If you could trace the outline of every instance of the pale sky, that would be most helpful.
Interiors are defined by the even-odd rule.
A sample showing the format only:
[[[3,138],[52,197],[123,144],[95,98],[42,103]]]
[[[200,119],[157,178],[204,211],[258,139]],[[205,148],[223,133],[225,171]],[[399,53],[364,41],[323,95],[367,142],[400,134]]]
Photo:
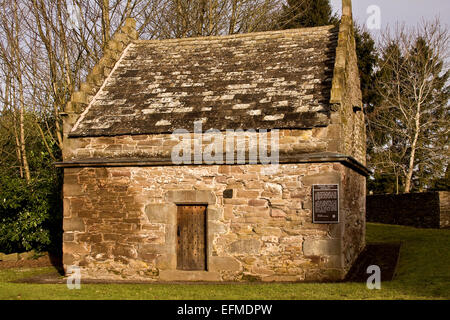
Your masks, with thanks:
[[[450,26],[450,0],[353,0],[353,12],[354,18],[360,25],[365,24],[369,16],[367,13],[367,9],[372,5],[376,5],[380,8],[381,20],[381,31],[388,26],[395,26],[396,22],[404,23],[409,26],[415,25],[424,19],[429,20],[434,20],[434,18],[439,17],[442,25]],[[342,0],[330,0],[334,10],[335,11],[341,12],[341,8]],[[375,37],[379,31],[374,29],[371,31]]]

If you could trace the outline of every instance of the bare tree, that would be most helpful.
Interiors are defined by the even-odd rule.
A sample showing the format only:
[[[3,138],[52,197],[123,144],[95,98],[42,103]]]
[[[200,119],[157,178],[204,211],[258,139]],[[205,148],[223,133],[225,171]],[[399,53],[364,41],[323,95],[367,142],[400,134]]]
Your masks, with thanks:
[[[0,148],[6,159],[16,159],[21,176],[28,181],[33,177],[33,170],[29,163],[29,148],[39,138],[44,149],[54,161],[59,158],[63,145],[62,122],[61,115],[72,93],[77,90],[89,72],[102,56],[109,40],[116,31],[120,30],[128,17],[136,18],[138,31],[141,39],[154,39],[231,34],[273,29],[275,18],[285,2],[280,0],[102,0],[0,0],[0,127],[9,137],[5,139],[5,145],[12,141],[15,149]]]
[[[8,5],[7,15],[4,14],[1,18],[1,27],[6,40],[0,46],[0,52],[2,59],[7,67],[6,74],[7,84],[6,86],[9,96],[5,97],[10,105],[13,112],[13,121],[12,126],[15,137],[17,148],[18,146],[17,154],[20,158],[21,164],[21,168],[27,181],[30,181],[31,177],[28,161],[25,131],[25,112],[26,107],[24,81],[24,62],[26,58],[22,52],[20,38],[22,30],[20,21],[24,19],[23,13],[17,2],[9,0]],[[8,92],[13,92],[10,96]]]
[[[159,22],[159,38],[179,38],[197,36],[203,36],[220,35],[251,32],[266,30],[273,28],[275,24],[275,20],[283,5],[284,1],[272,0],[224,0],[220,1],[216,0],[175,0],[166,2],[164,7],[165,11],[164,16]]]
[[[369,136],[374,149],[370,162],[380,169],[388,171],[401,178],[404,188],[403,192],[411,192],[413,179],[424,184],[428,178],[436,176],[443,172],[448,164],[448,139],[450,123],[449,118],[448,100],[450,96],[448,81],[450,74],[448,66],[449,34],[447,28],[441,26],[439,20],[431,23],[425,22],[417,28],[407,28],[399,25],[394,33],[385,32],[380,47],[381,62],[378,74],[377,89],[382,99],[382,103],[369,116]]]

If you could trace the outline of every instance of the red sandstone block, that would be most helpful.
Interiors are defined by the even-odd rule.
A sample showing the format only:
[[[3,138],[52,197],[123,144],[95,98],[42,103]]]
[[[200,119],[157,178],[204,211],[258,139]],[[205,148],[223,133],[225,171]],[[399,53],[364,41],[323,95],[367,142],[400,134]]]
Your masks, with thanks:
[[[249,200],[248,205],[251,206],[267,206],[268,204],[267,200],[259,200],[251,199],[253,200]]]
[[[131,139],[135,141],[145,140],[149,138],[149,136],[147,135],[139,135],[135,136],[131,136]]]
[[[286,213],[283,210],[279,209],[273,208],[270,215],[275,218],[282,218],[286,217]]]
[[[64,231],[85,231],[85,225],[82,219],[78,218],[64,218],[63,223],[63,227]]]
[[[151,140],[144,140],[140,141],[137,143],[138,147],[141,146],[161,146],[163,141],[162,139],[153,139]]]
[[[74,241],[74,233],[65,232],[63,235],[63,241],[66,242],[70,242]]]
[[[231,166],[220,166],[218,170],[219,173],[222,174],[230,174],[231,170]]]
[[[114,177],[129,177],[127,178],[131,177],[131,172],[126,170],[122,170],[118,171],[114,170],[115,171],[111,171],[111,176]]]
[[[237,193],[237,197],[240,198],[258,198],[259,196],[259,191],[252,191],[238,190]]]
[[[120,239],[121,237],[121,236],[117,234],[106,233],[102,235],[104,236],[103,237],[104,241],[116,241]]]
[[[223,199],[224,204],[237,205],[245,205],[249,202],[247,200],[243,199]]]

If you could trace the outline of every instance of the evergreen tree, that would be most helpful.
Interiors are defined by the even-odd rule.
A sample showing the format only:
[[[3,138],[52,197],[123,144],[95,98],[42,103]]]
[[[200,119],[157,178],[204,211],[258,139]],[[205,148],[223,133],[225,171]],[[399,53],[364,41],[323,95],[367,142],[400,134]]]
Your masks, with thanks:
[[[286,5],[284,5],[279,25],[280,29],[287,29],[307,27],[312,27],[328,25],[337,23],[338,19],[332,15],[332,9],[329,0],[288,0]]]
[[[378,59],[375,43],[369,32],[360,27],[355,24],[355,38],[359,72],[360,73],[362,97],[363,103],[366,109],[370,112],[380,101],[380,97],[377,92],[375,86],[375,81],[376,77],[375,73],[375,69]]]
[[[431,190],[436,191],[450,191],[450,169],[448,165],[447,166],[445,176],[441,178],[439,178],[434,181],[433,182]]]
[[[286,5],[283,8],[282,13],[277,26],[280,29],[285,29],[334,25],[338,26],[339,22],[339,18],[332,13],[332,9],[329,0],[288,0]],[[361,87],[363,98],[363,102],[366,107],[371,108],[377,103],[378,97],[376,90],[374,88],[374,82],[375,78],[374,71],[377,61],[377,57],[375,43],[370,34],[362,28],[355,26],[354,30],[355,34],[356,49],[361,80]]]

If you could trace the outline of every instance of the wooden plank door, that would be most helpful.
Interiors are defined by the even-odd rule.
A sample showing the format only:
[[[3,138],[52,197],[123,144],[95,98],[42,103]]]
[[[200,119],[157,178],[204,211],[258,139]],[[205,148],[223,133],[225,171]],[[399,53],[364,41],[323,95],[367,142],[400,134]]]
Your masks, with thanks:
[[[178,219],[177,232],[177,269],[182,270],[206,270],[206,206],[186,205],[178,206],[177,221]]]

